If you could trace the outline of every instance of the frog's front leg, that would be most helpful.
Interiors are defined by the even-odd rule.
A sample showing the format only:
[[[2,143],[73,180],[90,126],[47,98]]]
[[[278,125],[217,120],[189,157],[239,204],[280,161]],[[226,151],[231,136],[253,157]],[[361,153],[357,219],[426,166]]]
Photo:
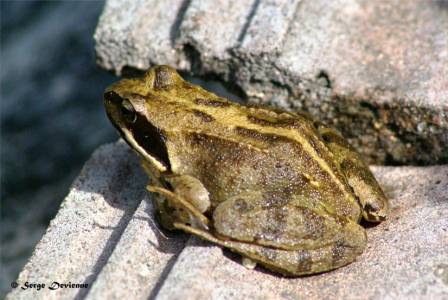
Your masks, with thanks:
[[[388,212],[388,200],[375,178],[356,150],[347,142],[337,130],[328,127],[320,123],[315,122],[316,127],[340,166],[355,194],[358,197],[363,210],[363,218],[368,221],[373,222],[378,222],[384,220]]]
[[[191,225],[198,228],[208,229],[209,219],[203,214],[210,208],[210,201],[208,192],[199,180],[189,175],[178,175],[172,174],[170,175],[165,175],[161,181],[165,183],[165,187],[149,185],[148,190],[157,194],[162,197],[156,202],[158,207],[162,223],[167,229],[173,229],[173,223],[178,222]]]
[[[209,194],[207,190],[204,186],[201,181],[194,177],[189,175],[181,175],[171,174],[163,177],[164,181],[168,183],[176,194],[181,196],[194,206],[196,209],[202,213],[204,213],[210,208],[210,204]]]

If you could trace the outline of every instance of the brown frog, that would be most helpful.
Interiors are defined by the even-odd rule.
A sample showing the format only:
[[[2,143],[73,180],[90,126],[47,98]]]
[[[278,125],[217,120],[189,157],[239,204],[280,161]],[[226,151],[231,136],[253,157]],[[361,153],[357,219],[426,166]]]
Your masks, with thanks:
[[[154,66],[142,78],[124,79],[112,85],[105,91],[104,98],[107,114],[129,145],[141,155],[144,167],[152,179],[148,189],[155,194],[155,201],[162,226],[171,229],[180,229],[227,248],[242,255],[245,266],[253,266],[258,263],[271,270],[293,276],[328,271],[350,263],[363,252],[366,245],[366,232],[358,223],[363,218],[371,223],[385,220],[388,209],[388,201],[377,182],[358,154],[337,131],[324,125],[308,116],[265,107],[244,106],[229,101],[183,80],[175,70],[167,66]]]

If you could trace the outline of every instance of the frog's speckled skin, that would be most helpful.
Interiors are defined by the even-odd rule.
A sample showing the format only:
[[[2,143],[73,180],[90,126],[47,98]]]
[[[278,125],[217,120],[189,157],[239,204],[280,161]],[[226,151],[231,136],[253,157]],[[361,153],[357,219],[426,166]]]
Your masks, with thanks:
[[[286,275],[300,275],[327,271],[348,264],[364,251],[366,244],[366,232],[358,223],[362,217],[368,221],[377,222],[386,218],[388,202],[381,189],[366,165],[336,130],[329,128],[307,116],[268,108],[237,105],[183,80],[174,69],[166,66],[157,66],[150,69],[142,78],[122,80],[108,88],[105,93],[105,104],[108,116],[126,140],[143,158],[143,164],[153,180],[149,190],[157,194],[156,201],[162,225],[170,229],[181,229],[228,248],[270,269]]]

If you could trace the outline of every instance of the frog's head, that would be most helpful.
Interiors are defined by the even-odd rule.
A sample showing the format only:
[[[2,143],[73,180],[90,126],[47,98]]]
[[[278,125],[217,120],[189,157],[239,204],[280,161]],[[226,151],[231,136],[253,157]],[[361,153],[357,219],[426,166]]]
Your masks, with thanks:
[[[168,125],[164,122],[165,116],[170,109],[166,106],[170,91],[179,85],[185,83],[178,73],[173,68],[166,66],[157,66],[148,70],[142,78],[124,79],[108,87],[104,94],[104,101],[107,114],[109,118],[130,146],[136,150],[145,160],[149,162],[162,172],[170,168],[170,164],[166,144],[166,137],[164,133],[164,128]]]

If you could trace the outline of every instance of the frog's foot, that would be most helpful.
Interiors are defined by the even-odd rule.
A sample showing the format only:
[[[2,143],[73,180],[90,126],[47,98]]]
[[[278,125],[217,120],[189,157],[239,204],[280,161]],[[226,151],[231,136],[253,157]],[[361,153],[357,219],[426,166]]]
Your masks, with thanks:
[[[385,219],[388,212],[388,200],[378,183],[369,169],[355,149],[347,142],[337,130],[328,127],[317,122],[316,126],[320,134],[335,157],[347,179],[355,194],[359,199],[363,212],[363,217],[366,221],[373,222],[379,222]]]
[[[150,185],[146,188],[151,192],[156,193],[164,197],[168,203],[171,208],[179,211],[177,215],[174,219],[175,221],[185,223],[195,227],[196,228],[201,228],[207,230],[210,222],[208,218],[198,209],[192,204],[188,201],[179,195],[174,193],[167,189],[157,186]]]
[[[297,276],[318,273],[328,271],[348,264],[354,261],[355,258],[363,252],[365,246],[366,238],[363,228],[359,226],[359,230],[353,234],[352,238],[331,243],[314,249],[306,249],[288,250],[272,248],[250,243],[231,240],[222,240],[216,237],[209,232],[179,223],[174,223],[174,227],[198,236],[203,239],[227,248],[234,252],[241,254],[244,258],[248,258],[253,261],[275,272],[279,272],[287,276]]]

